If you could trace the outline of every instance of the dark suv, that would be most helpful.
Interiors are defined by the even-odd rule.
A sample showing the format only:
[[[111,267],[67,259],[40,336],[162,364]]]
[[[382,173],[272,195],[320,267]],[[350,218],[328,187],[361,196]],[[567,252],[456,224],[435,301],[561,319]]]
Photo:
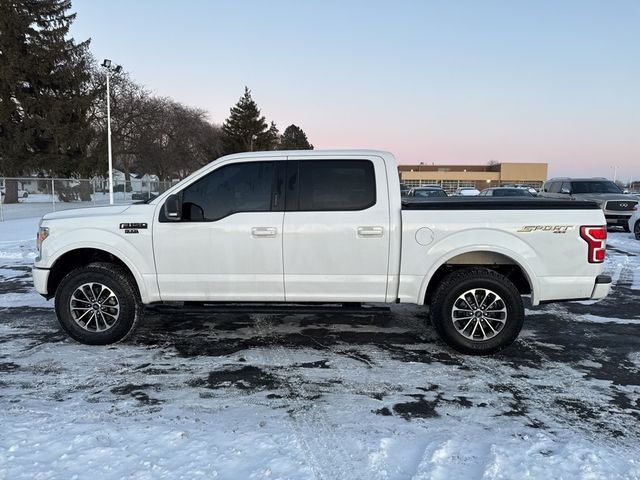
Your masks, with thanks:
[[[544,183],[540,191],[539,196],[548,198],[574,200],[586,200],[593,201],[599,204],[604,212],[608,226],[618,226],[623,227],[625,231],[629,231],[628,221],[638,205],[638,200],[633,196],[626,194],[613,182],[605,178],[552,178]]]

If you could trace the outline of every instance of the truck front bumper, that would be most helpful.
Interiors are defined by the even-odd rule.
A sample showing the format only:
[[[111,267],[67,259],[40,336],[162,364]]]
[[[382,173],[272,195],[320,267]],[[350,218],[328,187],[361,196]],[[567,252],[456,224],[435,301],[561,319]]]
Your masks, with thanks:
[[[610,276],[606,275],[598,275],[595,281],[595,285],[590,299],[601,299],[605,297],[610,293],[612,280]]]
[[[624,227],[628,225],[629,220],[631,217],[631,213],[627,214],[620,214],[620,211],[616,214],[610,213],[605,212],[605,216],[607,224],[607,226],[620,226]]]
[[[35,290],[40,294],[46,298],[48,298],[48,292],[47,287],[50,270],[33,267],[32,270],[32,274]]]

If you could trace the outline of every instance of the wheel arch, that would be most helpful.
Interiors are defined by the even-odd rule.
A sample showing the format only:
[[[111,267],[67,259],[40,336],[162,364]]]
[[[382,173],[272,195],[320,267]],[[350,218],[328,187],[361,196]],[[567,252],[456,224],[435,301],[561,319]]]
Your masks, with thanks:
[[[70,249],[60,254],[53,263],[49,271],[49,275],[47,281],[47,294],[48,298],[54,297],[58,287],[63,278],[70,272],[75,269],[96,262],[100,262],[111,263],[119,266],[124,269],[131,278],[137,288],[143,303],[147,298],[147,292],[141,275],[128,259],[118,252],[114,252],[105,248],[95,247],[80,247]]]
[[[480,248],[467,247],[455,250],[440,258],[432,267],[423,280],[420,289],[418,300],[424,304],[429,304],[431,297],[442,279],[449,274],[464,268],[481,267],[493,270],[507,277],[516,287],[522,295],[531,294],[532,304],[537,304],[538,285],[532,268],[522,257],[515,252],[496,246],[484,246]]]

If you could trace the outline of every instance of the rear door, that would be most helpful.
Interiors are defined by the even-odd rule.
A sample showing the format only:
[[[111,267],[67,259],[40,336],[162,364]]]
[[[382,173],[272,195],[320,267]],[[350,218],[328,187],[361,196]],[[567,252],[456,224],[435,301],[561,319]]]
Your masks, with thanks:
[[[287,301],[358,301],[385,302],[389,263],[390,219],[386,172],[383,160],[378,157],[367,158],[353,157],[342,159],[300,156],[288,158],[286,178],[286,207],[283,226],[283,249],[285,284],[285,297]]]

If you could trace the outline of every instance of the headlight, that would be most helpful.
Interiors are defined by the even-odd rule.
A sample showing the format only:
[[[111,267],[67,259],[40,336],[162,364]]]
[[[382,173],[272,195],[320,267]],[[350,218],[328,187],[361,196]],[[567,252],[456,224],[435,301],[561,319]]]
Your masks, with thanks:
[[[43,242],[49,235],[49,228],[47,227],[39,227],[39,229],[37,235],[37,242],[36,242],[38,253],[42,252],[41,251],[41,247]]]

